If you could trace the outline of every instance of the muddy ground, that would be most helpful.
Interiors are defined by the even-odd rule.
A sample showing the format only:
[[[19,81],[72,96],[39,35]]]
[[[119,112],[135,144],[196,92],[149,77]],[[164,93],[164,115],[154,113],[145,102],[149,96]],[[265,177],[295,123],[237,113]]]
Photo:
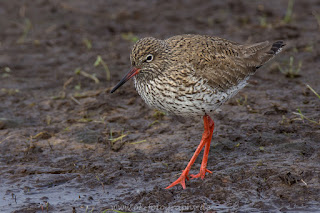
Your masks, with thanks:
[[[310,85],[314,90],[320,92],[319,32],[320,4],[318,0],[294,1],[292,16],[285,19],[288,4],[288,0],[254,1],[181,1],[136,1],[34,0],[1,0],[0,5],[0,202],[1,212],[101,212],[108,209],[131,212],[320,212],[320,100],[305,84]],[[216,125],[207,167],[214,172],[202,180],[187,181],[187,189],[177,186],[169,190],[163,189],[174,181],[187,164],[200,140],[203,129],[202,121],[188,120],[181,121],[148,108],[135,91],[132,81],[110,95],[110,90],[130,68],[129,57],[131,47],[136,39],[148,36],[163,38],[185,33],[208,34],[243,43],[284,39],[288,45],[285,50],[272,62],[262,68],[252,77],[248,86],[219,110],[214,118]],[[293,69],[298,69],[301,60],[301,71],[290,78],[279,71],[278,64],[285,71],[290,68],[290,56],[293,60]],[[107,72],[102,63],[94,67],[98,55],[109,68],[112,77],[107,80]],[[193,166],[192,173],[197,173],[201,162],[201,156]],[[301,119],[297,109],[311,121]]]

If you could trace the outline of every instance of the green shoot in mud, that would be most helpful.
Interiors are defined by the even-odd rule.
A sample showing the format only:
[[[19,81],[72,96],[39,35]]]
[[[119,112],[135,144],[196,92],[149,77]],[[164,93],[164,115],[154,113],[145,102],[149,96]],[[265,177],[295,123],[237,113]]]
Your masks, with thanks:
[[[163,112],[158,110],[154,110],[154,112],[152,116],[156,119],[159,120],[157,119],[162,119],[166,114]]]
[[[299,74],[301,70],[302,65],[302,61],[301,60],[297,63],[299,64],[294,64],[294,57],[292,56],[290,56],[289,61],[289,65],[286,67],[281,67],[279,64],[278,67],[281,73],[283,73],[286,77],[291,78],[295,78],[300,76],[300,74]]]
[[[267,23],[266,16],[261,16],[259,17],[260,25],[260,26],[264,28],[267,27]]]
[[[131,41],[129,42],[136,43],[139,39],[139,37],[138,37],[131,32],[127,33],[122,33],[121,36],[124,40]]]
[[[315,17],[317,21],[319,28],[320,30],[320,14],[314,11],[312,13]]]
[[[76,104],[81,105],[81,103],[72,95],[70,95],[70,99],[76,103]]]
[[[123,142],[123,138],[127,137],[130,133],[131,132],[129,132],[125,134],[124,135],[124,131],[122,129],[120,136],[119,136],[115,138],[113,138],[114,133],[113,132],[111,128],[110,130],[109,137],[108,141],[109,140],[111,144],[111,147],[115,147],[114,146],[117,141],[120,141],[121,144]],[[142,140],[129,143],[127,144],[133,145],[143,143],[148,141],[144,139]]]
[[[85,213],[92,213],[94,209],[94,207],[92,207],[91,211],[87,211],[89,210],[89,206],[87,204]]]
[[[102,185],[103,191],[105,191],[104,184],[100,179],[98,175],[96,175],[96,178],[98,182]]]
[[[279,120],[280,125],[287,125],[292,123],[293,121],[293,119],[288,118],[284,115],[282,115],[282,117],[280,121]]]
[[[2,78],[7,78],[11,76],[10,73],[11,73],[11,69],[8,67],[4,67],[3,71],[4,69],[4,73],[2,74],[1,75]]]
[[[20,91],[19,89],[14,89],[8,88],[10,89],[5,88],[1,88],[0,93],[1,95],[1,93],[11,96],[9,95],[14,95],[21,92]]]
[[[100,55],[98,55],[96,61],[94,63],[94,67],[96,67],[100,65],[100,63],[103,67],[106,73],[106,80],[109,81],[110,81],[111,77],[110,76],[110,71],[107,65],[103,60]]]
[[[236,100],[238,106],[242,106],[247,108],[245,109],[247,109],[249,113],[259,113],[259,110],[257,110],[251,107],[248,103],[248,95],[244,94],[245,95],[242,95],[238,98]]]
[[[81,70],[82,69],[78,67],[77,69],[76,67],[75,74],[80,75],[81,75],[90,79],[91,79],[97,84],[100,82],[98,78],[97,78],[95,74],[90,74],[86,72]]]
[[[150,124],[149,125],[148,127],[150,127],[160,122],[158,121],[160,120],[156,120],[154,121]]]
[[[92,42],[87,38],[83,38],[83,40],[82,40],[87,49],[90,50],[92,47]]]
[[[302,121],[306,120],[314,124],[319,125],[320,125],[320,118],[319,121],[314,120],[309,118],[305,116],[299,108],[296,110],[299,112],[294,112],[292,113],[299,116],[299,117],[293,120],[300,120]],[[320,101],[320,95],[309,85],[306,86],[319,98]]]
[[[102,212],[103,213],[113,212],[120,213],[134,213],[132,212],[125,212],[113,209],[107,209]]]
[[[266,28],[271,27],[271,24],[267,22],[267,18],[266,15],[262,15],[264,16],[259,16],[259,19],[260,25],[262,28]]]
[[[135,144],[139,144],[144,142],[148,142],[147,141],[146,139],[142,140],[136,142],[132,142],[128,144],[134,145]]]
[[[23,32],[22,34],[17,41],[18,44],[22,44],[24,43],[27,36],[32,28],[32,24],[30,20],[31,19],[26,18],[24,21]]]
[[[129,134],[124,134],[122,133],[119,137],[112,139],[108,139],[110,140],[112,144],[120,140],[121,140],[122,143],[122,139],[128,135]]]
[[[90,118],[81,118],[76,121],[80,123],[86,123],[91,122],[94,120]]]
[[[319,98],[320,101],[320,96],[311,86],[307,84],[306,86]]]
[[[238,105],[239,106],[243,106],[247,105],[247,101],[248,97],[245,93],[245,95],[241,96],[240,97],[236,99],[236,101]]]
[[[283,18],[284,23],[288,24],[289,23],[292,21],[293,12],[294,0],[289,0],[288,3],[288,5],[284,19]]]
[[[310,44],[306,45],[303,49],[303,51],[308,52],[313,52],[314,48],[314,44]]]
[[[113,138],[114,133],[113,132],[111,128],[110,130],[109,137],[108,141],[109,139],[111,147],[113,150],[115,147],[115,143],[118,141],[120,141],[120,144],[124,144],[121,142],[123,142],[123,138],[129,135],[129,133],[125,134],[124,135],[124,131],[122,129],[120,136],[119,136],[115,138]]]
[[[45,202],[47,201],[43,202],[45,203],[45,207],[47,212],[49,211],[49,202]],[[44,211],[44,207],[41,203],[41,207],[42,213]]]

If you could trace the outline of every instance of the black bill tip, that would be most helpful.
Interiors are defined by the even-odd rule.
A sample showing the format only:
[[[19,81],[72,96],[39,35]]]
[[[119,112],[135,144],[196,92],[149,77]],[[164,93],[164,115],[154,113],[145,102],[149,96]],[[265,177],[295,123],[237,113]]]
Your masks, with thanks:
[[[133,67],[122,79],[111,91],[110,93],[113,93],[114,92],[125,83],[131,78],[137,74],[138,74],[140,69],[138,68]]]

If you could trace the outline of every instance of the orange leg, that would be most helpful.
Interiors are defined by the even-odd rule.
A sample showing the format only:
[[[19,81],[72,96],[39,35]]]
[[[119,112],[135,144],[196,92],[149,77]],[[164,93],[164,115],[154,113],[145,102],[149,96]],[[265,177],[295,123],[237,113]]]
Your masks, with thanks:
[[[189,162],[187,166],[183,171],[179,178],[166,188],[167,189],[168,189],[178,184],[181,184],[184,190],[186,188],[185,181],[185,179],[189,180],[189,179],[188,175],[191,168],[204,146],[205,146],[205,149],[203,158],[200,170],[200,173],[196,175],[192,175],[192,179],[193,178],[201,177],[203,179],[206,173],[207,172],[212,173],[212,172],[206,169],[208,157],[210,146],[212,136],[214,127],[214,123],[212,119],[207,115],[203,115],[204,125],[204,130],[201,141],[194,154]]]
[[[210,135],[206,142],[208,142],[205,144],[205,148],[201,165],[199,173],[195,175],[191,174],[192,179],[197,178],[199,178],[204,179],[206,172],[211,173],[212,173],[211,171],[207,169],[207,163],[209,151],[214,128],[214,123],[212,119],[208,116],[209,118],[209,129]]]

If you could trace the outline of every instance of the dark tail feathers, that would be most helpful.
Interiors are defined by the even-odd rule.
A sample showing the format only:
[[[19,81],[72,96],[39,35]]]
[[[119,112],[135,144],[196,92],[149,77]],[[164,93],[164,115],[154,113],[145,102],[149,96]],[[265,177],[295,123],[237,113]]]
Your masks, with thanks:
[[[267,53],[268,54],[275,55],[279,53],[280,52],[281,52],[283,46],[285,46],[285,43],[282,41],[277,41],[275,42],[274,42],[271,48]]]

